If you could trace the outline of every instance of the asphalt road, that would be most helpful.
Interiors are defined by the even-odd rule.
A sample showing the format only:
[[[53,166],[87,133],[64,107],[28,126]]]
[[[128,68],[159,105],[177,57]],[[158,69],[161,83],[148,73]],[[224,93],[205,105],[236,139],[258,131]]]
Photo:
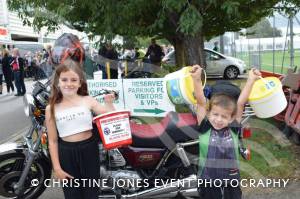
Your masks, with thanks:
[[[7,95],[5,85],[4,87],[4,91],[2,95],[0,95],[0,128],[0,143],[3,143],[19,135],[27,129],[30,124],[30,120],[26,117],[23,108],[23,97],[17,97],[12,94],[8,94]],[[30,92],[30,88],[31,82],[26,82],[26,86],[29,92]]]

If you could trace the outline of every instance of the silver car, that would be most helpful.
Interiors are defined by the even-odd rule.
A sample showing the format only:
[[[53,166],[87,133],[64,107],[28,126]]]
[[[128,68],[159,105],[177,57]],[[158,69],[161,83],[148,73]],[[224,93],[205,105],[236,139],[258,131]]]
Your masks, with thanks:
[[[246,73],[246,66],[245,62],[239,59],[233,57],[227,56],[224,55],[215,51],[208,49],[204,49],[206,57],[206,61],[207,65],[206,72],[208,76],[222,76],[227,79],[235,79],[240,75]],[[162,59],[162,62],[171,65],[176,65],[175,56],[175,52],[176,51],[172,50]]]

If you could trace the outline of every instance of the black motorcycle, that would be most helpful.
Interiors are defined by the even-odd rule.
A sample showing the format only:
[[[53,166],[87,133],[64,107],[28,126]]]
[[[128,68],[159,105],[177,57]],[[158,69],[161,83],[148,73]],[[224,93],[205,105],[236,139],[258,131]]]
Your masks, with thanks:
[[[23,198],[21,199],[37,198],[43,193],[46,188],[45,184],[42,183],[37,186],[33,184],[35,181],[44,182],[45,179],[51,178],[52,169],[46,142],[47,138],[46,129],[44,126],[45,114],[45,108],[48,102],[49,94],[47,87],[50,83],[42,84],[41,82],[37,82],[34,87],[32,95],[26,94],[23,99],[25,113],[31,120],[31,127],[24,137],[22,142],[7,143],[0,145],[0,195],[9,198]]]

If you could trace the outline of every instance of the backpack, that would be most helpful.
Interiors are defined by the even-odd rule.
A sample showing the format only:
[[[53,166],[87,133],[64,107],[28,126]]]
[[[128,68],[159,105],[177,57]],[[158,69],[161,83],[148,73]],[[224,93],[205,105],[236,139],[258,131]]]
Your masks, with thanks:
[[[241,89],[237,86],[233,84],[229,81],[223,80],[218,80],[214,85],[210,86],[208,94],[206,95],[209,100],[213,95],[220,93],[228,95],[232,97],[237,100],[238,100],[239,96],[241,92]]]

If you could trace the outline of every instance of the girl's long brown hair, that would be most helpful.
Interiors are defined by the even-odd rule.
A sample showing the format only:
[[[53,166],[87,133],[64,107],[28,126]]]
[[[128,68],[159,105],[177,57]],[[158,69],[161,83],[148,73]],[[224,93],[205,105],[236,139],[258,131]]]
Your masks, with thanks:
[[[70,59],[66,59],[65,61],[58,66],[55,70],[54,75],[52,81],[51,90],[51,94],[49,100],[49,104],[50,106],[51,118],[49,118],[54,120],[54,113],[55,111],[54,106],[62,101],[63,97],[63,96],[58,87],[59,79],[60,75],[62,72],[66,72],[71,70],[75,72],[79,76],[81,85],[82,86],[78,89],[77,94],[83,96],[87,96],[88,94],[87,84],[82,67],[79,63]]]

